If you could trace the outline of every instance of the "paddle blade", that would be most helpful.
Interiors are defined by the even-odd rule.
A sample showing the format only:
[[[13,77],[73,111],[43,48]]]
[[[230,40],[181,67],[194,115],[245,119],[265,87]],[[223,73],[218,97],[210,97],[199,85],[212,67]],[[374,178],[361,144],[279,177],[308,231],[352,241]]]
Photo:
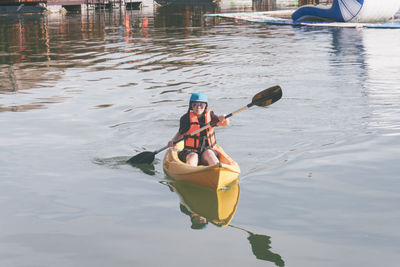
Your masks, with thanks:
[[[132,157],[127,161],[127,163],[135,165],[136,164],[149,164],[153,162],[155,157],[155,153],[154,152],[144,151],[146,152],[139,153],[139,154]]]
[[[270,105],[281,99],[282,95],[282,91],[281,86],[277,85],[272,87],[271,87],[260,92],[255,95],[252,100],[251,105],[255,105],[263,107]]]

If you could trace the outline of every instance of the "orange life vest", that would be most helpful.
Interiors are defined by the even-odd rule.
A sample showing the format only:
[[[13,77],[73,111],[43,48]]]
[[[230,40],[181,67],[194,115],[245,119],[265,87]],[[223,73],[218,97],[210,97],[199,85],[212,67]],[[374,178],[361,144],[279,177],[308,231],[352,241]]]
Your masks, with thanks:
[[[200,143],[201,139],[200,136],[200,132],[192,136],[189,136],[189,134],[199,129],[200,129],[200,124],[197,116],[194,112],[190,111],[189,115],[190,123],[190,127],[188,131],[185,133],[188,135],[184,142],[184,149],[189,150],[191,150],[197,152],[200,150]],[[216,145],[216,141],[215,134],[213,127],[210,127],[205,130],[209,146],[212,148]],[[211,122],[211,111],[213,110],[208,110],[205,114],[205,122],[206,124]]]

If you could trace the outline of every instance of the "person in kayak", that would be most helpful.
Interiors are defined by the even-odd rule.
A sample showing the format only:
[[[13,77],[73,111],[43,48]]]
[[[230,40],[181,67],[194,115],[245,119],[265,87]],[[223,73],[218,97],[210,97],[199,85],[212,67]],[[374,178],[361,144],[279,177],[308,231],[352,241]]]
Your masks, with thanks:
[[[188,112],[180,118],[180,126],[178,131],[174,137],[168,142],[168,146],[170,147],[174,146],[174,142],[184,137],[185,137],[184,144],[184,149],[177,154],[180,160],[196,167],[199,163],[205,165],[214,165],[219,163],[217,150],[214,147],[216,143],[215,133],[213,127],[211,127],[193,136],[189,136],[189,134],[199,129],[209,123],[212,125],[221,126],[225,126],[229,125],[229,119],[225,119],[224,115],[217,116],[213,111],[208,109],[208,98],[204,93],[199,92],[191,94]]]

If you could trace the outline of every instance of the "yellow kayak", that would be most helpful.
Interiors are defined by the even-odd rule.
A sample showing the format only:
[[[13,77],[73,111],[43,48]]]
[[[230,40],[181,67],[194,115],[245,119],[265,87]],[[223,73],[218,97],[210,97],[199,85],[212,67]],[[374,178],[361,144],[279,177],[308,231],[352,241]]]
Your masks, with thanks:
[[[191,166],[181,161],[178,157],[178,152],[183,149],[183,140],[174,147],[168,149],[164,157],[163,164],[164,171],[172,178],[176,180],[182,181],[217,190],[225,187],[237,180],[240,172],[239,165],[234,161],[219,147],[222,152],[219,156],[220,163],[213,166],[205,166],[201,165],[197,166]]]

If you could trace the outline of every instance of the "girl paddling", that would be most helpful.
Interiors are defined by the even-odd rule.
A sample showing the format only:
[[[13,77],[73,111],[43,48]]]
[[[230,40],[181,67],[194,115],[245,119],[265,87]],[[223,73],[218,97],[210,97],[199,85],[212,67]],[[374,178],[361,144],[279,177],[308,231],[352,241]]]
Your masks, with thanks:
[[[172,147],[176,141],[208,124],[219,126],[225,126],[229,125],[229,119],[225,119],[224,115],[216,116],[212,110],[208,110],[208,101],[207,97],[204,93],[198,92],[200,93],[193,93],[190,98],[189,107],[188,112],[180,118],[180,126],[178,131],[174,137],[168,142],[168,146]],[[184,143],[184,149],[178,155],[180,160],[190,165],[197,166],[199,163],[203,165],[214,165],[219,163],[218,156],[218,152],[215,146],[216,142],[215,133],[213,127],[210,127],[205,130],[200,132],[193,136],[186,136]]]

